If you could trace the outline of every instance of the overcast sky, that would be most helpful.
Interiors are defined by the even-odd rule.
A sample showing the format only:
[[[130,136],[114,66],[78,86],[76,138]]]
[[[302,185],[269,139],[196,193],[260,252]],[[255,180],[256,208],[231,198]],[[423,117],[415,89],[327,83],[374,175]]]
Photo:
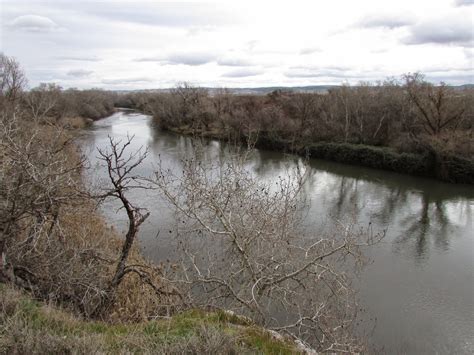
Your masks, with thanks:
[[[155,88],[170,87],[181,81],[188,81],[196,85],[220,87],[248,87],[282,85],[288,86],[351,83],[379,80],[409,72],[422,71],[431,81],[455,84],[474,83],[473,72],[474,48],[473,32],[474,0],[370,0],[256,1],[229,1],[216,3],[143,1],[33,0],[0,0],[1,24],[0,47],[3,54],[16,57],[25,69],[31,88],[42,82],[55,82],[64,87],[122,89]]]

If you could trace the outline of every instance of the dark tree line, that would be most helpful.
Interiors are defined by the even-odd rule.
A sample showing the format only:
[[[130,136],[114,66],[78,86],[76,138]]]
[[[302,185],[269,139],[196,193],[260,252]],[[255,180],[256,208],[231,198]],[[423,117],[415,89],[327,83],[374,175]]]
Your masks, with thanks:
[[[299,93],[276,91],[265,96],[232,94],[228,89],[210,93],[204,89],[183,84],[168,92],[154,93],[138,93],[123,95],[118,99],[125,106],[139,109],[153,115],[162,128],[188,133],[209,135],[221,138],[242,140],[258,136],[261,141],[276,145],[284,141],[285,146],[299,148],[318,142],[346,143],[388,147],[400,152],[418,153],[429,150],[471,158],[473,152],[472,131],[474,124],[474,90],[470,88],[453,88],[443,83],[436,85],[426,82],[420,73],[404,75],[400,80],[391,79],[376,84],[362,83],[356,86],[343,86],[331,89],[325,93]]]

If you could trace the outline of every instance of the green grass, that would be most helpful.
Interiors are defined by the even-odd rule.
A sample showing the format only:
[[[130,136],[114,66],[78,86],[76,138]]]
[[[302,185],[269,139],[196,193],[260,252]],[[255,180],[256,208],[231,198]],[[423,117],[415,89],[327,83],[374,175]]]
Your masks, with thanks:
[[[161,353],[181,353],[197,354],[202,353],[291,354],[298,353],[292,341],[277,340],[267,331],[250,323],[248,319],[222,311],[206,312],[199,310],[190,310],[166,319],[162,319],[132,324],[109,324],[101,322],[80,319],[63,310],[34,301],[25,294],[4,285],[0,285],[0,354],[38,354],[42,353],[57,354],[104,354],[129,353],[138,354]]]

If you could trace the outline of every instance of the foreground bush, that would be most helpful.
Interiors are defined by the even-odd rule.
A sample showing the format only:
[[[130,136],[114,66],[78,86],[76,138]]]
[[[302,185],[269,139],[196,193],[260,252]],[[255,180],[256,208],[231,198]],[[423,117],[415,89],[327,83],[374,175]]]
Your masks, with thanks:
[[[97,201],[85,187],[82,178],[84,162],[76,147],[73,135],[60,123],[50,119],[49,111],[43,108],[53,107],[55,88],[45,87],[33,93],[29,105],[22,86],[11,86],[11,77],[21,76],[20,68],[8,59],[10,71],[1,80],[0,105],[0,282],[10,283],[28,290],[37,298],[52,302],[83,316],[117,321],[138,320],[169,313],[172,303],[166,293],[166,288],[161,285],[160,268],[149,263],[141,257],[135,246],[129,245],[126,258],[120,257],[124,245],[120,235],[106,225],[99,215],[97,209]],[[118,260],[137,265],[134,271],[110,287],[116,274]],[[0,64],[5,65],[3,55]]]

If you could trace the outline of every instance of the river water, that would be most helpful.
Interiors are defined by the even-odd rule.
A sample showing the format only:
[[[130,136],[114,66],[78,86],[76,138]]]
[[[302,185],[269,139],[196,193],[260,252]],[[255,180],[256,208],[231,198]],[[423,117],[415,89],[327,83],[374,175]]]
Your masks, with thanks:
[[[310,172],[304,190],[310,204],[306,217],[320,232],[330,228],[334,220],[354,218],[363,226],[371,225],[375,231],[386,230],[386,238],[369,251],[372,261],[355,281],[367,319],[372,319],[373,330],[369,334],[371,342],[385,353],[432,354],[474,354],[474,237],[473,228],[474,206],[474,186],[456,185],[383,171],[317,160],[309,160]],[[100,185],[107,182],[104,169],[99,166],[97,148],[105,148],[108,144],[108,136],[125,139],[127,134],[134,135],[131,149],[149,148],[149,156],[136,172],[145,176],[151,175],[159,159],[165,167],[178,171],[180,167],[180,159],[194,147],[190,138],[163,132],[155,128],[149,116],[123,111],[95,123],[92,127],[84,131],[82,142],[83,151],[92,165],[87,177],[90,183]],[[151,215],[142,227],[139,238],[144,255],[157,262],[173,257],[175,246],[169,232],[173,227],[173,217],[166,204],[154,191],[136,190],[129,194],[131,200],[150,211]],[[248,166],[259,178],[269,180],[279,175],[289,166],[299,163],[300,158],[267,151],[255,151]],[[103,213],[109,222],[120,230],[125,228],[126,216],[115,201],[110,201],[102,206]],[[209,141],[204,146],[204,153],[208,159],[225,160],[228,150],[223,142]]]

